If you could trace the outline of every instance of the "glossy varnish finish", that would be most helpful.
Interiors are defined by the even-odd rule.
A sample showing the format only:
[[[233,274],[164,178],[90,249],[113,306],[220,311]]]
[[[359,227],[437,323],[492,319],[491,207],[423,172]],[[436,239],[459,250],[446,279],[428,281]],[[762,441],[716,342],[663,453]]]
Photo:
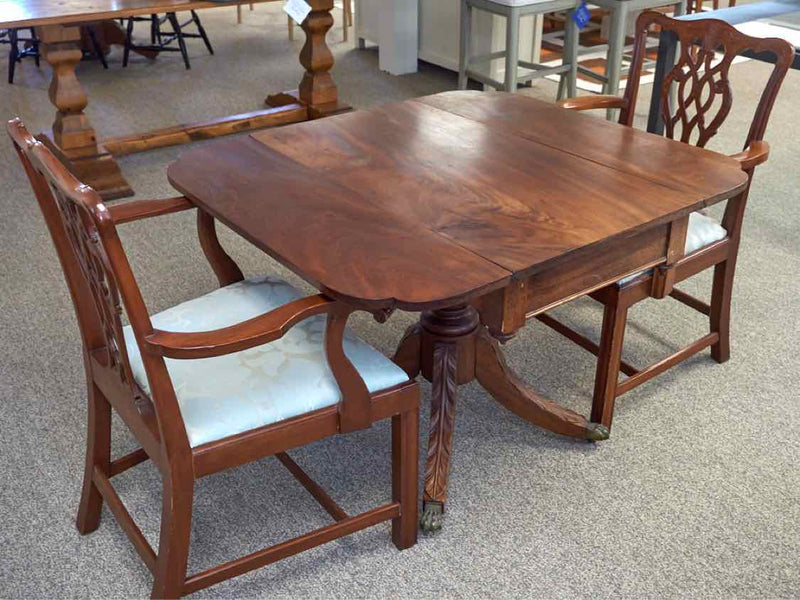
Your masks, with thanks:
[[[511,280],[544,270],[575,253],[668,222],[740,190],[747,183],[734,160],[647,135],[627,137],[627,154],[637,155],[637,144],[651,150],[653,143],[669,150],[663,160],[650,159],[647,174],[641,176],[581,155],[547,145],[520,134],[461,116],[440,106],[460,106],[465,96],[478,107],[506,103],[509,95],[460,92],[402,103],[251,135],[248,139],[227,140],[188,152],[168,170],[171,183],[225,223],[326,292],[374,307],[398,307],[410,310],[428,309],[467,300],[507,284]],[[671,157],[684,153],[692,163],[708,162],[701,191],[667,183]],[[607,123],[561,111],[567,119],[579,120],[589,140],[597,123],[596,139],[602,139]],[[518,97],[531,116],[556,110],[543,102]],[[325,238],[327,250],[321,253],[315,239]],[[596,144],[585,144],[592,155]]]
[[[448,482],[458,386],[476,379],[500,403],[524,419],[564,435],[600,441],[609,435],[604,427],[537,394],[508,368],[498,344],[524,325],[526,317],[612,283],[620,277],[670,261],[692,211],[740,192],[748,181],[733,159],[586,117],[520,96],[457,91],[224,141],[188,152],[168,170],[171,183],[200,207],[331,296],[371,310],[380,318],[395,307],[422,312],[420,323],[407,331],[394,358],[411,377],[421,374],[433,384],[422,527],[430,531],[441,527]],[[675,163],[693,167],[688,176],[675,177]],[[561,142],[556,126],[580,138]],[[537,133],[539,123],[552,135]]]
[[[8,123],[8,130],[28,175],[54,243],[76,311],[81,336],[88,391],[88,421],[86,467],[76,527],[84,535],[97,529],[104,501],[154,576],[152,597],[169,598],[187,594],[375,524],[391,519],[393,541],[400,550],[415,544],[417,528],[417,454],[419,389],[412,380],[371,394],[343,350],[344,325],[354,308],[321,295],[304,297],[242,323],[212,331],[189,333],[163,331],[154,329],[117,233],[117,225],[196,208],[186,197],[139,201],[107,207],[92,188],[78,182],[46,147],[29,135],[18,119]],[[276,341],[302,319],[319,314],[327,315],[323,344],[327,361],[342,397],[338,404],[191,448],[165,359],[196,359],[225,355]],[[329,526],[186,577],[195,479],[275,454],[279,459],[336,521]],[[374,421],[392,419],[392,501],[357,516],[348,516],[284,451],[321,439],[369,427]],[[151,547],[111,484],[111,478],[149,459],[158,467],[163,481],[161,531],[157,552]],[[241,271],[218,243],[212,218],[199,210],[198,225],[201,245],[221,285],[243,280]],[[111,458],[111,416],[113,407],[142,447],[112,462]],[[128,317],[141,356],[151,392],[147,394],[134,382],[122,326],[122,309]]]

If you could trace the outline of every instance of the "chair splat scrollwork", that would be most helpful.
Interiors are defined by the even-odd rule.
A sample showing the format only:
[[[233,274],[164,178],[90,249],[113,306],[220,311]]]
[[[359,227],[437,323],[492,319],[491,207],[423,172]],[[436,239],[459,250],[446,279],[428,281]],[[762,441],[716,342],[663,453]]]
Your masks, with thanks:
[[[51,184],[50,188],[59,210],[63,217],[64,228],[69,239],[82,274],[91,293],[102,330],[107,358],[107,366],[115,372],[125,384],[131,385],[133,381],[125,345],[121,321],[122,310],[119,291],[105,253],[100,242],[99,234],[90,217],[76,202],[65,197],[63,193]],[[78,188],[79,193],[95,193],[89,187]]]

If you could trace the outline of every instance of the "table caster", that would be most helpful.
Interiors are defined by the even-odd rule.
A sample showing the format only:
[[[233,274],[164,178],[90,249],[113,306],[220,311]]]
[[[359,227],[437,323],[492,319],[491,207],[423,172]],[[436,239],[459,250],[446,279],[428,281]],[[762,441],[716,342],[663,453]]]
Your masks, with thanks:
[[[420,526],[423,532],[428,533],[433,533],[440,530],[443,524],[443,503],[435,501],[423,501],[423,512],[420,522]]]
[[[610,435],[609,429],[603,425],[598,423],[587,423],[586,440],[591,443],[592,443],[609,439]]]

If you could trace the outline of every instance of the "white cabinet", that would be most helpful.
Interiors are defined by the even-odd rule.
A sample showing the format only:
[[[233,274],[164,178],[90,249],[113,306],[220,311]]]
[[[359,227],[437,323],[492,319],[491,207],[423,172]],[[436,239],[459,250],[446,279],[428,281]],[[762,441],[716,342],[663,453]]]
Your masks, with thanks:
[[[380,45],[381,68],[395,74],[414,72],[417,58],[451,70],[457,70],[460,29],[460,0],[355,0],[356,36]],[[504,18],[475,11],[473,21],[472,43],[473,53],[485,53],[504,50],[506,27]],[[538,51],[534,46],[534,16],[522,19],[520,35],[520,59],[538,61]],[[492,61],[490,76],[502,81],[503,60]]]

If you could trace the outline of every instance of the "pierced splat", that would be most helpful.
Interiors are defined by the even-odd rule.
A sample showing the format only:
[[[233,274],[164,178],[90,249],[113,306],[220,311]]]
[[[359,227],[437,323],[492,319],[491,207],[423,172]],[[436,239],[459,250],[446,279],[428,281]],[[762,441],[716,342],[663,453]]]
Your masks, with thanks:
[[[90,218],[76,203],[66,198],[55,186],[51,185],[51,190],[59,210],[63,216],[64,228],[69,239],[82,274],[94,299],[105,343],[108,367],[118,374],[122,381],[128,385],[132,385],[133,379],[129,364],[122,328],[121,316],[122,312],[119,291],[105,254],[100,243],[99,235]]]
[[[718,132],[719,128],[729,114],[733,99],[729,78],[729,69],[736,54],[723,52],[721,60],[719,55],[714,47],[708,47],[704,44],[699,47],[686,43],[682,43],[680,60],[665,78],[664,86],[667,91],[674,81],[677,88],[676,105],[672,108],[670,93],[661,93],[661,109],[665,124],[665,136],[675,140],[679,125],[681,143],[692,143],[692,134],[697,134],[694,144],[702,148]]]
[[[665,136],[702,147],[715,136],[729,114],[734,100],[729,80],[730,67],[736,57],[748,51],[758,54],[766,53],[774,56],[775,66],[762,94],[744,145],[746,149],[752,142],[762,140],[768,117],[781,83],[793,58],[793,48],[784,41],[773,38],[758,38],[746,36],[724,21],[713,19],[689,21],[675,20],[655,11],[649,11],[641,14],[637,21],[634,53],[619,122],[632,127],[642,68],[646,54],[648,34],[656,28],[663,34],[667,31],[677,37],[680,49],[676,65],[667,73],[659,90],[654,90],[659,99],[659,109],[665,125]],[[672,90],[675,97],[670,99]]]

